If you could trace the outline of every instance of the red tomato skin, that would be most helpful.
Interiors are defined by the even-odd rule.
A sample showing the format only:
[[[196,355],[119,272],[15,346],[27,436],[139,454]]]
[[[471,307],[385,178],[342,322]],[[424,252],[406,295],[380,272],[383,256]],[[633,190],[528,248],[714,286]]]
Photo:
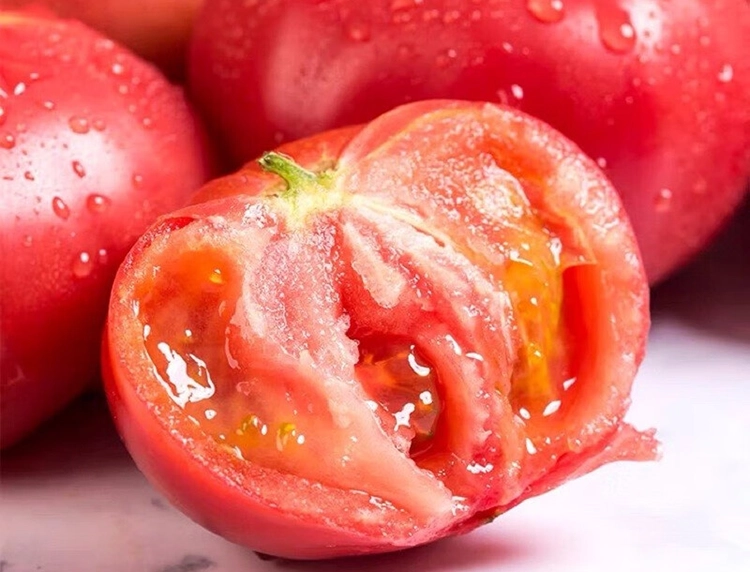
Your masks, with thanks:
[[[63,18],[76,19],[131,49],[140,56],[155,63],[171,77],[180,78],[184,75],[186,50],[194,19],[204,0],[111,0],[0,0],[0,10],[16,10],[26,8],[49,11]]]
[[[297,559],[313,559],[392,551],[427,542],[444,535],[467,532],[498,515],[496,509],[456,523],[452,529],[417,531],[410,537],[394,537],[346,525],[346,514],[333,496],[326,496],[327,506],[314,519],[262,502],[265,489],[280,489],[290,498],[298,498],[310,489],[284,474],[256,467],[223,451],[175,407],[153,381],[153,368],[138,337],[142,337],[142,325],[132,318],[131,289],[154,243],[169,240],[170,233],[192,223],[219,217],[234,209],[244,210],[243,200],[278,187],[280,181],[251,163],[236,173],[208,183],[196,196],[192,205],[161,218],[132,248],[116,277],[102,352],[105,387],[115,423],[137,465],[169,500],[197,522],[228,539],[266,553]],[[592,208],[580,231],[586,236],[604,238],[600,221],[617,219],[616,236],[596,246],[596,253],[605,269],[599,279],[595,271],[587,273],[580,282],[595,300],[584,312],[595,314],[604,331],[617,315],[617,327],[591,342],[601,354],[600,370],[590,376],[598,381],[579,405],[587,421],[581,429],[581,453],[572,453],[502,510],[508,509],[528,497],[540,494],[613,459],[652,459],[655,445],[651,434],[640,435],[620,422],[628,406],[628,395],[635,370],[643,358],[648,327],[648,292],[635,241],[613,189],[591,162],[571,162],[562,182],[560,200],[550,199],[558,207],[581,200]],[[284,145],[279,149],[312,170],[333,162],[342,154],[350,169],[361,157],[419,115],[455,105],[444,102],[424,102],[393,113],[362,137],[359,126]],[[554,162],[573,153],[573,146],[531,118],[520,116],[514,127],[508,119],[508,140],[521,143],[506,155],[509,161],[545,178],[548,168],[558,175]],[[547,142],[555,151],[548,156],[540,152],[524,156],[524,145],[540,146]],[[580,186],[577,176],[583,176],[590,184]],[[581,419],[570,419],[577,432]]]
[[[6,13],[0,18],[0,113],[0,175],[2,182],[0,237],[2,287],[1,312],[0,446],[13,444],[62,407],[98,376],[98,351],[111,283],[118,265],[134,241],[157,216],[185,204],[193,192],[210,176],[212,166],[205,135],[179,89],[172,86],[153,68],[109,40],[78,23]]]
[[[592,158],[599,161],[620,193],[638,237],[650,282],[656,283],[686,261],[709,240],[742,197],[750,168],[750,59],[745,56],[750,31],[750,5],[744,0],[689,0],[677,3],[664,0],[565,0],[561,20],[547,9],[533,14],[525,0],[502,0],[480,4],[450,0],[420,3],[385,0],[313,3],[302,0],[272,0],[261,3],[230,3],[208,0],[196,27],[189,56],[189,79],[192,92],[238,164],[281,142],[333,127],[360,123],[404,102],[435,97],[505,102],[547,122],[572,139]],[[623,23],[636,35],[632,44],[622,34]]]

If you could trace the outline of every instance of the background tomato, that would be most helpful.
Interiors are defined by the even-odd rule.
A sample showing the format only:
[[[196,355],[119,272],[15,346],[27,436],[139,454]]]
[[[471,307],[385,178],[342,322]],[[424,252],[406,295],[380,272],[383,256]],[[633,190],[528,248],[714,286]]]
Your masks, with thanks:
[[[750,167],[750,58],[746,57],[750,27],[750,4],[745,0],[497,0],[481,2],[450,0],[333,0],[322,2],[283,0],[244,3],[208,0],[197,24],[189,58],[189,81],[196,98],[238,164],[281,142],[335,126],[361,122],[405,101],[438,97],[502,101],[542,118],[574,140],[603,167],[620,192],[637,234],[651,282],[658,281],[702,247],[741,198]]]
[[[60,17],[77,19],[130,48],[144,58],[154,62],[175,78],[183,75],[186,48],[195,16],[204,0],[0,0],[0,9],[12,10],[27,7],[38,7],[49,8]]]
[[[204,137],[180,90],[171,86],[155,69],[83,25],[4,12],[0,17],[0,271],[2,290],[0,301],[0,445],[10,445],[66,403],[98,374],[98,351],[111,280],[127,249],[158,215],[181,206],[210,173]]]
[[[526,499],[610,461],[653,459],[656,451],[652,433],[640,434],[624,422],[632,382],[643,356],[648,326],[648,288],[634,237],[614,190],[592,160],[548,125],[508,107],[479,103],[431,101],[402,106],[364,126],[328,132],[281,147],[308,171],[278,153],[263,158],[261,165],[249,164],[235,174],[207,184],[192,205],[161,218],[133,247],[117,274],[111,298],[104,350],[106,390],[119,431],[139,467],[179,508],[211,530],[259,551],[294,558],[315,558],[397,550],[475,528]]]

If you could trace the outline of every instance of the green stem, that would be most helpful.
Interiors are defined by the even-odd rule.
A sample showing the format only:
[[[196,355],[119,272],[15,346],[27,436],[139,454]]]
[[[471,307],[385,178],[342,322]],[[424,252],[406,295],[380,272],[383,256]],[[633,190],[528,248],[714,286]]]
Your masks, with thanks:
[[[302,167],[289,156],[273,151],[264,154],[259,160],[260,165],[265,171],[273,173],[281,177],[287,183],[289,190],[295,191],[312,185],[316,186],[320,184],[320,178],[317,174]]]

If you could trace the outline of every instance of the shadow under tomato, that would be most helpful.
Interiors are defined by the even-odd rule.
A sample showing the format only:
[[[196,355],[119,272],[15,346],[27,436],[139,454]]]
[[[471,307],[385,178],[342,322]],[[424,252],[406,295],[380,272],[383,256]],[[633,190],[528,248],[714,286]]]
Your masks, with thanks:
[[[0,479],[6,487],[16,480],[30,486],[35,478],[61,477],[87,474],[99,476],[132,467],[133,463],[118,435],[109,414],[105,398],[102,393],[91,393],[80,397],[66,409],[27,438],[0,453]]]
[[[531,541],[526,542],[516,537],[499,537],[480,530],[465,535],[446,539],[427,545],[388,554],[308,562],[279,559],[271,559],[268,563],[273,565],[269,568],[283,572],[325,572],[357,570],[359,572],[386,572],[416,570],[423,572],[447,572],[462,569],[500,570],[512,563],[517,563],[533,557],[538,559],[541,548],[536,542],[532,547]]]
[[[744,205],[708,250],[675,276],[654,289],[652,296],[652,311],[655,321],[665,318],[674,319],[695,328],[719,336],[750,344],[750,200],[746,200]]]

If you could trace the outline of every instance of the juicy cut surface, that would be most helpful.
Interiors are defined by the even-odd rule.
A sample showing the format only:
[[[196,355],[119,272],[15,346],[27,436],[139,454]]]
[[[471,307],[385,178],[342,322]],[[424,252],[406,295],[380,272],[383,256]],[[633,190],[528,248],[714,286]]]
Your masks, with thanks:
[[[414,119],[396,135],[385,136],[374,126],[357,133],[340,158],[317,172],[307,171],[283,155],[271,154],[260,162],[284,181],[271,180],[265,193],[224,195],[184,210],[168,232],[155,232],[143,251],[134,288],[143,347],[153,380],[141,397],[171,412],[161,422],[189,433],[193,454],[212,469],[221,460],[221,477],[251,484],[254,495],[273,506],[292,506],[291,488],[313,495],[293,509],[325,515],[331,498],[346,499],[344,513],[363,527],[405,523],[403,530],[437,530],[481,524],[524,498],[575,474],[590,456],[590,468],[608,460],[649,456],[636,446],[637,432],[623,433],[607,458],[605,444],[619,435],[620,421],[646,325],[639,304],[619,323],[611,318],[615,302],[606,284],[621,278],[603,265],[614,255],[595,241],[617,209],[588,212],[605,220],[599,227],[583,227],[575,202],[547,192],[554,183],[565,193],[598,188],[556,169],[564,157],[523,156],[484,125],[500,111],[474,107],[458,120],[448,111]],[[282,479],[284,487],[264,485]],[[436,146],[436,131],[446,136]]]

